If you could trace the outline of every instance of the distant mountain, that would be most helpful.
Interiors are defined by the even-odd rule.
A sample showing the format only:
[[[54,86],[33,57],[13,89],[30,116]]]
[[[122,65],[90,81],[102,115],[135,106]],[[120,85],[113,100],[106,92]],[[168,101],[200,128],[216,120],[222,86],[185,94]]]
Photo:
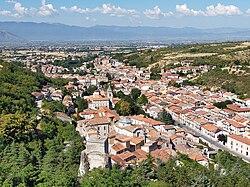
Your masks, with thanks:
[[[91,27],[86,27],[72,26],[61,24],[38,23],[30,22],[0,22],[0,30],[3,30],[9,32],[26,39],[32,41],[36,40],[41,41],[72,41],[95,40],[141,40],[148,41],[157,40],[180,41],[201,41],[208,40],[217,41],[250,40],[250,29],[228,28],[202,29],[193,28],[189,27],[182,28],[160,27],[139,27],[117,26],[102,26],[102,25]]]
[[[23,38],[9,32],[4,31],[0,31],[0,42],[21,42],[25,41]]]

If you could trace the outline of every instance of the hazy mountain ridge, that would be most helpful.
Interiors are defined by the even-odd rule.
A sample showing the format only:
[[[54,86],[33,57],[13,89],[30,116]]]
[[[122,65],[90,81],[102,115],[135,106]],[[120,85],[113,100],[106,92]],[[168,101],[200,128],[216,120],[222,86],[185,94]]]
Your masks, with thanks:
[[[9,32],[3,31],[0,30],[0,42],[21,42],[25,41],[23,38],[18,36],[14,34]]]
[[[196,41],[201,40],[216,40],[220,41],[235,40],[250,40],[250,29],[241,28],[223,28],[205,29],[201,29],[189,27],[180,28],[162,27],[158,27],[140,26],[136,27],[124,26],[106,26],[100,25],[89,27],[71,26],[57,23],[53,24],[47,23],[21,22],[0,22],[0,30],[12,33],[16,35],[26,39],[30,41],[34,40],[67,41],[96,40],[169,40],[173,41],[174,40],[178,41],[183,40],[192,40]]]

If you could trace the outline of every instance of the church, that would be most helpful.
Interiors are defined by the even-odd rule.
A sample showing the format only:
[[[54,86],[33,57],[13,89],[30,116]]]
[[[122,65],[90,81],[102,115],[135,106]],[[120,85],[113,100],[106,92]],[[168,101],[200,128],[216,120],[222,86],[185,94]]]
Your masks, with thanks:
[[[113,95],[111,87],[109,86],[106,92],[98,90],[95,91],[92,96],[90,96],[87,98],[88,102],[88,108],[90,109],[97,110],[101,107],[106,107],[110,109],[114,108],[113,107]]]

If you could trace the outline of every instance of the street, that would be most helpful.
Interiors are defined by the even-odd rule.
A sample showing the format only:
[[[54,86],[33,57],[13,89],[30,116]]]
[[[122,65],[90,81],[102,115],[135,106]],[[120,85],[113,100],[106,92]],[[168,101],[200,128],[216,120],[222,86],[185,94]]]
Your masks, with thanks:
[[[238,153],[229,149],[229,148],[221,144],[220,143],[213,140],[212,140],[206,136],[205,136],[199,132],[191,128],[184,125],[178,124],[178,126],[182,127],[182,128],[187,130],[190,131],[194,132],[208,142],[213,145],[213,148],[214,146],[217,151],[219,149],[224,150],[232,154],[233,155],[241,158],[245,161],[250,163],[250,158],[249,158]]]

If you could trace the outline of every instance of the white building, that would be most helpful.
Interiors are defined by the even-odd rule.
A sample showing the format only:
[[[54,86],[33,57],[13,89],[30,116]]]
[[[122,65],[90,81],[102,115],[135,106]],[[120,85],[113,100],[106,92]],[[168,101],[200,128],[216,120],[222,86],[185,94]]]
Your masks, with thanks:
[[[87,139],[89,138],[88,133],[92,128],[95,131],[97,131],[100,137],[107,137],[109,132],[110,132],[110,121],[105,117],[101,117],[99,118],[89,119],[77,121],[77,129],[80,133],[82,137],[83,136]]]
[[[237,135],[229,135],[227,139],[227,146],[232,150],[246,157],[250,158],[250,139],[248,138]]]
[[[109,86],[109,89],[107,90],[106,97],[105,95],[101,95],[100,91],[98,90],[95,91],[92,96],[90,96],[87,98],[88,102],[88,108],[91,109],[97,110],[98,109],[101,107],[106,107],[110,109],[112,108],[112,104],[113,96],[111,88]]]

